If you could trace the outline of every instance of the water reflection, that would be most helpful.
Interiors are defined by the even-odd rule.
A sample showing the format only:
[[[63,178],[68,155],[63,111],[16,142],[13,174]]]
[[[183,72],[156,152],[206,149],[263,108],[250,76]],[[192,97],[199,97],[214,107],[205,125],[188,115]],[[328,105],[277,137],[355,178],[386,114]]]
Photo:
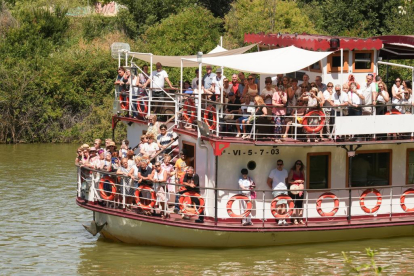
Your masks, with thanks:
[[[356,265],[370,261],[364,250],[369,247],[378,251],[375,260],[379,266],[392,266],[386,270],[386,275],[401,274],[410,274],[414,256],[414,243],[412,238],[405,238],[334,243],[249,249],[186,249],[155,247],[141,247],[111,242],[93,237],[83,229],[82,223],[89,223],[93,215],[75,204],[76,188],[76,170],[73,164],[77,145],[0,145],[0,169],[3,175],[0,179],[1,197],[0,227],[2,234],[0,238],[1,274],[27,274],[92,275],[128,273],[143,275],[272,275],[278,274],[291,275],[345,275],[350,271],[343,264],[342,250],[356,260]]]

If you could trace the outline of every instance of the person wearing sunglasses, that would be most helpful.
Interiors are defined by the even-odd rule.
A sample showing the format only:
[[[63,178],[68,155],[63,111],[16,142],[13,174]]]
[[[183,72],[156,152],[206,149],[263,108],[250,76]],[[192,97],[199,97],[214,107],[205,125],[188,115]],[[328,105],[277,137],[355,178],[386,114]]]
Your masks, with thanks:
[[[272,169],[268,177],[267,182],[268,186],[273,190],[272,194],[274,198],[280,195],[287,195],[288,193],[287,185],[286,184],[288,180],[288,172],[283,168],[284,162],[280,159],[276,161],[277,167],[274,169]],[[276,207],[278,214],[286,214],[286,208],[287,200],[278,200]],[[288,225],[286,220],[278,220],[277,222],[280,226],[284,225]]]
[[[392,87],[392,98],[393,108],[397,109],[398,111],[402,112],[402,106],[399,104],[402,104],[402,100],[404,95],[405,90],[403,84],[402,79],[400,78],[396,78],[395,83]]]
[[[376,101],[376,115],[384,115],[386,111],[387,110],[386,105],[389,101],[389,95],[387,91],[387,87],[385,83],[381,81],[377,83],[378,85],[378,91]]]
[[[364,97],[363,104],[366,105],[376,105],[376,101],[372,100],[377,98],[377,93],[375,83],[373,82],[373,78],[374,78],[372,74],[368,74],[366,77],[366,81],[367,82],[362,85],[361,86],[361,90],[362,94]],[[372,113],[372,107],[368,107],[366,106],[362,108],[362,111],[363,115],[371,115]]]
[[[249,95],[251,101],[255,100],[254,99],[258,94],[258,86],[255,82],[255,80],[254,76],[250,74],[247,79],[248,81],[247,85],[245,86],[243,91],[242,98],[244,98],[245,95]],[[243,99],[242,101],[243,104]]]
[[[326,91],[327,89],[327,85],[323,83],[322,82],[322,77],[320,76],[316,76],[315,81],[316,87],[317,87],[319,91]]]
[[[336,108],[336,116],[345,116],[345,115],[343,111],[347,108],[348,104],[348,96],[346,92],[345,92],[341,89],[341,85],[337,84],[336,86],[335,84],[335,92],[333,96],[334,107],[335,106],[339,108]]]
[[[158,160],[154,165],[154,169],[151,174],[150,178],[154,184],[154,188],[156,192],[157,200],[161,208],[161,215],[162,219],[169,217],[166,207],[166,200],[165,187],[168,176],[167,177],[167,172],[162,168],[161,164]]]
[[[293,166],[290,170],[288,177],[289,191],[289,196],[293,199],[295,206],[295,210],[293,214],[294,219],[293,220],[293,224],[297,225],[300,224],[305,224],[302,219],[303,215],[303,210],[304,192],[303,192],[305,180],[305,175],[304,170],[305,168],[301,160],[297,160]],[[303,191],[297,191],[301,189]]]

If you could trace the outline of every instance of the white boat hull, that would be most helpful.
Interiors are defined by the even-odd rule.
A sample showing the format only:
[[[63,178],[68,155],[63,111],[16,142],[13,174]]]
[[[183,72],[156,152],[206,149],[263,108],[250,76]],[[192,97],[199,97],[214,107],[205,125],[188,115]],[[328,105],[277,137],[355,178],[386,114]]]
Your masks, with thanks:
[[[96,212],[95,214],[96,222],[99,224],[107,223],[100,234],[106,238],[126,243],[140,245],[152,245],[176,247],[207,247],[214,248],[247,247],[254,247],[288,245],[310,243],[316,243],[383,238],[406,236],[412,236],[414,233],[414,225],[400,225],[390,226],[378,225],[373,227],[346,228],[339,230],[318,230],[306,229],[293,231],[289,229],[274,231],[266,231],[262,228],[255,231],[230,231],[198,229],[174,226],[137,220]]]

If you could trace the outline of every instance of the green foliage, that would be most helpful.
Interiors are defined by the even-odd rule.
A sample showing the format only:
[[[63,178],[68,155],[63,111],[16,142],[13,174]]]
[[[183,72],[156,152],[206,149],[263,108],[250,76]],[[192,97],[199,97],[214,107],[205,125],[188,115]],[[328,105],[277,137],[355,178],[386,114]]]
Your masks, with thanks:
[[[304,32],[311,33],[315,32],[313,24],[309,19],[298,7],[295,1],[265,0],[249,1],[251,0],[240,0],[233,3],[230,11],[225,17],[225,28],[230,39],[233,39],[237,45],[242,45],[244,40],[244,33],[274,33],[283,32],[296,33],[294,32],[302,33]]]
[[[342,252],[344,259],[344,261],[347,266],[350,270],[351,272],[360,274],[363,273],[370,272],[376,274],[374,275],[378,275],[385,271],[383,270],[387,268],[390,266],[384,267],[382,267],[377,265],[374,256],[375,258],[375,251],[369,248],[366,248],[366,254],[369,258],[369,262],[363,263],[359,265],[356,265],[354,260],[353,260],[347,256],[345,252]]]
[[[121,24],[125,19],[126,23],[123,30],[130,38],[137,38],[141,34],[142,34],[150,27],[171,15],[179,13],[186,7],[194,6],[197,2],[196,0],[183,0],[179,1],[173,0],[153,0],[149,1],[145,0],[120,0],[119,3],[124,5],[129,9],[119,13],[118,18]]]
[[[110,17],[106,17],[99,15],[93,15],[83,19],[81,28],[82,30],[82,37],[88,41],[90,41],[96,38],[104,36],[109,33],[115,31],[115,26],[116,22],[114,18]]]

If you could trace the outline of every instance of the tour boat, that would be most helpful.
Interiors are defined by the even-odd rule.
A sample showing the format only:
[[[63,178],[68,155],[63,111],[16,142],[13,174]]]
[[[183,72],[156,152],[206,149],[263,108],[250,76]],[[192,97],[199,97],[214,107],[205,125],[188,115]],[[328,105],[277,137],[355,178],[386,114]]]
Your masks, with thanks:
[[[414,114],[396,114],[390,104],[387,115],[377,115],[372,104],[373,115],[344,116],[346,108],[333,113],[332,134],[315,143],[313,137],[319,138],[319,129],[325,129],[328,119],[323,107],[317,112],[300,116],[295,110],[290,117],[292,121],[288,137],[275,142],[274,123],[271,115],[255,120],[247,127],[249,137],[245,139],[236,137],[235,120],[225,116],[222,97],[215,101],[209,101],[201,94],[186,95],[183,90],[171,91],[163,89],[164,97],[158,98],[152,96],[152,91],[161,89],[151,83],[148,94],[133,98],[133,86],[126,96],[129,101],[121,106],[120,94],[115,92],[112,125],[114,133],[118,124],[125,124],[130,145],[138,145],[142,134],[146,133],[148,126],[147,118],[155,106],[160,108],[159,117],[166,122],[169,131],[174,131],[178,136],[178,144],[171,154],[175,160],[179,150],[186,149],[190,161],[186,164],[193,166],[200,181],[200,193],[187,193],[180,196],[180,214],[173,213],[174,191],[168,193],[169,217],[160,218],[153,186],[142,186],[135,192],[133,208],[126,208],[125,189],[114,174],[101,172],[94,169],[78,167],[77,205],[93,212],[93,222],[86,229],[94,235],[98,233],[105,238],[130,244],[181,247],[209,247],[213,248],[270,246],[412,236],[414,232]],[[180,57],[157,56],[149,53],[135,53],[124,47],[114,47],[120,63],[124,58],[126,67],[136,74],[143,72],[134,62],[138,59],[148,62],[151,68],[154,63],[160,62],[168,71],[168,67],[189,67],[202,69],[206,65],[222,69],[225,76],[227,70],[257,73],[259,86],[263,89],[265,78],[281,74],[301,80],[306,73],[312,82],[316,76],[321,76],[324,83],[344,84],[351,73],[360,85],[364,85],[367,74],[377,75],[379,66],[400,66],[414,71],[413,67],[383,61],[412,58],[414,51],[414,36],[385,36],[366,39],[312,35],[282,34],[245,34],[245,42],[252,44],[241,49],[216,51],[210,54]],[[274,196],[267,183],[270,172],[276,168],[277,160],[283,160],[287,172],[300,159],[305,166],[305,179],[303,205],[303,224],[292,224],[291,220],[297,218],[291,194]],[[255,181],[255,199],[241,195],[238,182],[242,168],[248,169],[248,175]],[[145,206],[142,193],[146,189],[151,195],[150,203]],[[115,193],[121,197],[120,208],[113,207]],[[286,212],[278,212],[277,207],[283,199],[286,207]],[[252,225],[242,225],[241,220],[251,216]],[[203,208],[204,223],[196,222]],[[200,202],[197,207],[191,202],[197,196]],[[243,212],[239,211],[241,201],[246,202]],[[134,115],[134,101],[138,104],[136,119]],[[255,47],[259,48],[257,52],[243,53]],[[142,213],[143,209],[153,212],[152,216]],[[278,224],[285,219],[288,225]],[[199,80],[203,76],[199,70]]]

